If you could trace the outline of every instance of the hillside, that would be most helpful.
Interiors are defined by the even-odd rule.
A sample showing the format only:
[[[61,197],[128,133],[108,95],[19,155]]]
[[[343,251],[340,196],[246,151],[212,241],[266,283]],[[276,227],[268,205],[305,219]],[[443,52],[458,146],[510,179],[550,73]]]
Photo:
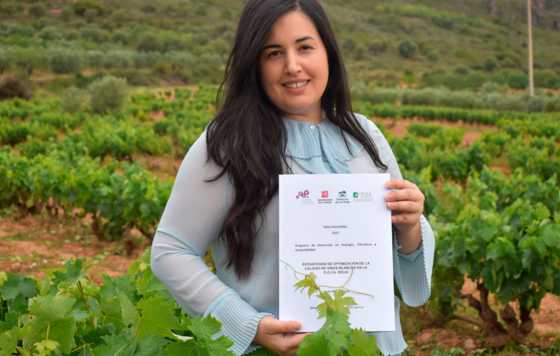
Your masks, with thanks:
[[[224,63],[230,47],[242,2],[234,0],[158,0],[122,0],[35,1],[1,0],[0,5],[0,72],[23,70],[36,82],[47,83],[54,88],[67,86],[74,81],[79,85],[89,82],[88,77],[101,72],[109,72],[127,78],[132,84],[143,85],[158,84],[162,81],[182,83],[217,82],[221,79]],[[479,87],[482,83],[490,81],[522,89],[526,84],[526,1],[522,0],[422,0],[328,0],[323,3],[332,20],[352,78],[377,85],[392,86],[403,81],[411,85],[444,85],[455,89]],[[537,86],[560,89],[560,0],[536,0],[535,5],[535,61]],[[53,71],[58,74],[71,74],[75,76],[52,76],[47,74]]]

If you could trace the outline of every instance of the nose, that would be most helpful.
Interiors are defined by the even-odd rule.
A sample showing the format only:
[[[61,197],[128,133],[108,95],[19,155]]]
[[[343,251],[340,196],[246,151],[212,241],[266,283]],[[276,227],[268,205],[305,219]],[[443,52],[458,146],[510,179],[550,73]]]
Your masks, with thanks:
[[[299,73],[301,71],[301,67],[298,56],[297,55],[294,51],[287,51],[286,58],[285,68],[286,74],[290,74],[290,75]]]

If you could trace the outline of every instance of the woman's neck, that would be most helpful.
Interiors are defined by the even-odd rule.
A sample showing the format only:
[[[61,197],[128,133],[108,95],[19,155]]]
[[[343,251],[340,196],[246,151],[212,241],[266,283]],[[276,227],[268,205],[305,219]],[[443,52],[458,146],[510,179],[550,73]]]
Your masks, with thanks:
[[[303,114],[295,113],[284,113],[283,116],[289,119],[304,122],[311,124],[318,124],[322,122],[324,117],[324,114],[322,110],[319,110],[319,111],[311,113],[301,113]]]

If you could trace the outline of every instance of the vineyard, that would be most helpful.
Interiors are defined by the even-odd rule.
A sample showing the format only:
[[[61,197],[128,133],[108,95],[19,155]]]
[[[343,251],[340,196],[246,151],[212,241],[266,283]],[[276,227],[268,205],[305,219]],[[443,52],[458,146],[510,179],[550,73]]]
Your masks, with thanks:
[[[406,178],[416,182],[426,196],[425,212],[438,236],[432,296],[428,305],[417,310],[405,310],[405,331],[413,354],[515,354],[519,353],[556,354],[560,351],[559,330],[545,334],[535,329],[535,317],[545,297],[559,304],[560,282],[560,116],[555,113],[528,113],[439,107],[358,101],[353,109],[371,117],[388,137]],[[59,98],[0,101],[0,209],[11,220],[31,215],[81,226],[98,242],[125,244],[133,235],[137,252],[148,246],[169,194],[178,163],[213,115],[216,86],[137,91],[122,111],[115,114],[95,114],[86,111],[70,114],[62,110]],[[0,355],[228,355],[229,339],[215,337],[221,326],[213,318],[197,319],[186,317],[150,271],[148,250],[124,272],[93,278],[84,266],[95,262],[69,258],[61,268],[56,261],[39,269],[16,267],[9,255],[0,257],[0,299]],[[321,335],[301,349],[300,355],[314,355],[343,350],[347,355],[364,355],[372,340],[344,326],[344,304],[326,300],[327,307],[335,306]],[[437,344],[419,345],[413,332],[436,326],[464,331],[468,326],[471,335],[480,335],[469,351],[460,342],[449,349]],[[0,246],[5,252],[12,239],[3,233]],[[405,121],[407,130],[397,133],[394,128]],[[483,128],[467,139],[474,127]],[[27,276],[15,273],[27,270]]]

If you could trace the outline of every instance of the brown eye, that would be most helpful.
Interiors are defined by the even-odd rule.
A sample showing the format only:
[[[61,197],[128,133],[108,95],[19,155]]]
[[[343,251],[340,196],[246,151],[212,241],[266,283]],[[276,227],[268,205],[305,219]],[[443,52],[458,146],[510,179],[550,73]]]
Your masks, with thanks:
[[[280,56],[281,52],[280,50],[272,50],[267,53],[266,54],[266,58],[269,59],[273,59],[279,56]]]

